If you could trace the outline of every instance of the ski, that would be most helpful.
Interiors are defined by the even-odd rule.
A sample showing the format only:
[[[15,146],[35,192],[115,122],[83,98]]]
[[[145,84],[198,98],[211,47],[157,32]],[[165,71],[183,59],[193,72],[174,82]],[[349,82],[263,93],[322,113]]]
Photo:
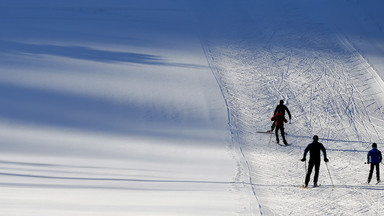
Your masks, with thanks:
[[[277,142],[273,142],[276,143],[278,145],[287,147],[288,146],[292,145],[290,144],[281,144]]]
[[[260,133],[273,134],[273,132],[265,131],[256,131],[256,133]]]
[[[369,182],[360,183],[363,185],[374,185],[372,184],[368,183]],[[380,181],[377,182],[373,184],[375,185],[378,185],[382,182]]]
[[[295,187],[298,187],[304,189],[312,189],[320,187],[322,185],[313,186],[311,187],[303,185],[299,186],[296,185]]]

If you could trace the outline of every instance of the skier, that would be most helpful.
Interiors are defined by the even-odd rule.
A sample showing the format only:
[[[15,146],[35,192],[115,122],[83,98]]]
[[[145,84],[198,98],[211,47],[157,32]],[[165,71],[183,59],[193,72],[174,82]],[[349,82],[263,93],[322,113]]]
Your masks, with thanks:
[[[305,184],[303,187],[307,188],[310,180],[310,176],[312,172],[313,167],[315,166],[314,185],[314,187],[318,187],[318,183],[317,185],[318,180],[320,165],[321,158],[320,153],[321,150],[323,152],[324,160],[327,163],[329,161],[327,157],[326,151],[322,143],[319,143],[318,140],[319,139],[317,135],[314,135],[312,143],[308,145],[304,151],[304,155],[301,161],[306,161],[306,155],[309,150],[310,154],[310,158],[308,166],[308,169],[305,180]]]
[[[285,111],[287,111],[289,117],[290,123],[291,121],[291,114],[288,108],[284,105],[284,101],[282,100],[280,100],[280,104],[276,106],[274,113],[274,117],[276,115],[278,110],[283,114],[284,117],[285,115]],[[273,132],[273,131],[275,127],[275,123],[273,123],[271,127],[271,130],[266,131],[268,132]]]
[[[276,141],[279,145],[279,140],[278,133],[279,129],[281,131],[281,135],[283,139],[283,143],[286,145],[288,145],[288,144],[285,137],[284,128],[284,122],[286,123],[288,122],[286,118],[285,120],[284,114],[279,110],[278,109],[276,113],[271,119],[271,121],[274,121],[274,124],[276,128],[275,132],[276,140]]]
[[[379,164],[380,164],[382,160],[382,156],[381,151],[380,152],[377,148],[377,144],[375,143],[372,144],[372,149],[368,152],[367,157],[367,163],[371,165],[370,168],[368,179],[367,183],[369,184],[371,180],[374,168],[376,167],[376,170],[377,184],[380,183],[380,177]]]

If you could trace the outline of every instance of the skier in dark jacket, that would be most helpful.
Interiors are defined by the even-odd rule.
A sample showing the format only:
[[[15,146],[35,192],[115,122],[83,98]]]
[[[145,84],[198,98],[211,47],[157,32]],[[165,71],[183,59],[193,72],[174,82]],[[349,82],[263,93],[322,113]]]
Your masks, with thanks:
[[[279,140],[278,133],[279,129],[281,131],[281,135],[283,139],[283,143],[286,145],[288,145],[288,144],[285,137],[284,128],[284,122],[286,123],[288,122],[285,118],[283,114],[278,110],[276,114],[271,118],[271,121],[274,121],[274,124],[276,128],[275,132],[276,140],[276,141],[279,145]]]
[[[367,157],[367,163],[371,165],[370,168],[368,179],[367,183],[369,184],[371,180],[374,168],[376,167],[376,170],[377,184],[380,183],[380,177],[379,164],[380,164],[382,160],[382,156],[381,151],[380,152],[377,148],[377,144],[375,143],[372,144],[372,149],[368,152]]]
[[[287,111],[289,118],[290,122],[291,120],[291,114],[288,108],[284,105],[284,101],[282,100],[280,100],[280,104],[276,106],[275,110],[274,111],[274,117],[277,113],[277,111],[280,111],[283,115],[284,117],[285,115],[285,111]],[[267,132],[272,132],[276,126],[274,122],[271,127],[271,128],[272,129]]]
[[[329,161],[327,157],[326,151],[322,143],[319,143],[318,140],[319,139],[317,135],[316,134],[313,138],[313,142],[307,146],[304,152],[303,159],[302,157],[301,161],[306,161],[306,155],[309,150],[310,154],[310,158],[309,161],[307,175],[306,173],[305,183],[304,187],[307,187],[310,180],[310,176],[313,168],[315,165],[314,185],[314,187],[317,187],[318,178],[319,174],[320,164],[321,159],[320,152],[321,150],[323,153],[325,163]]]

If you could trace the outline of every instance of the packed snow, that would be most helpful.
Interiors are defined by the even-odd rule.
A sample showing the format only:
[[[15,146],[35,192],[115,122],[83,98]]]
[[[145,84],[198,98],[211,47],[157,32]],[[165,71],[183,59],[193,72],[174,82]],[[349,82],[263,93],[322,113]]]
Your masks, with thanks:
[[[373,142],[383,149],[384,57],[384,3],[378,0],[307,1],[261,0],[184,0],[96,1],[2,0],[0,4],[1,17],[0,56],[0,144],[0,215],[14,216],[70,215],[292,215],[383,215],[384,188],[382,184],[366,184],[369,167],[364,162]],[[329,162],[321,164],[318,188],[302,189],[307,163],[300,162],[305,148],[316,133],[327,150]],[[270,128],[273,110],[282,98],[292,114],[292,120],[286,127],[288,146],[275,145],[275,136],[263,132]]]

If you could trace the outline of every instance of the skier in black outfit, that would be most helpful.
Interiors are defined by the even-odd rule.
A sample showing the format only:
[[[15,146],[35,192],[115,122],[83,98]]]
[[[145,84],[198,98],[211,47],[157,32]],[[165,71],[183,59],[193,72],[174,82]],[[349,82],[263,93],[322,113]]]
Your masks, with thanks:
[[[314,185],[314,187],[317,187],[318,178],[319,174],[320,164],[321,159],[320,152],[321,150],[323,153],[325,163],[326,162],[328,162],[326,151],[322,143],[319,143],[318,140],[319,139],[317,135],[316,134],[313,138],[313,142],[307,146],[305,150],[304,151],[304,155],[301,161],[306,161],[306,155],[309,150],[310,154],[310,157],[307,174],[306,173],[305,183],[304,187],[307,187],[310,180],[310,176],[313,168],[315,165]]]
[[[290,123],[291,121],[291,114],[288,108],[284,105],[284,101],[282,100],[280,100],[280,104],[276,106],[275,111],[274,109],[274,113],[273,117],[274,116],[276,115],[278,111],[284,116],[285,116],[285,111],[287,111],[289,117]],[[271,127],[271,130],[267,131],[269,132],[273,132],[274,129],[276,125],[275,124],[274,122]]]
[[[374,168],[376,167],[376,172],[377,184],[380,183],[380,177],[379,164],[380,164],[382,160],[382,156],[381,151],[380,152],[377,148],[377,144],[375,143],[372,144],[372,149],[368,152],[367,157],[367,163],[371,165],[370,168],[368,179],[367,183],[369,184],[371,180]]]

